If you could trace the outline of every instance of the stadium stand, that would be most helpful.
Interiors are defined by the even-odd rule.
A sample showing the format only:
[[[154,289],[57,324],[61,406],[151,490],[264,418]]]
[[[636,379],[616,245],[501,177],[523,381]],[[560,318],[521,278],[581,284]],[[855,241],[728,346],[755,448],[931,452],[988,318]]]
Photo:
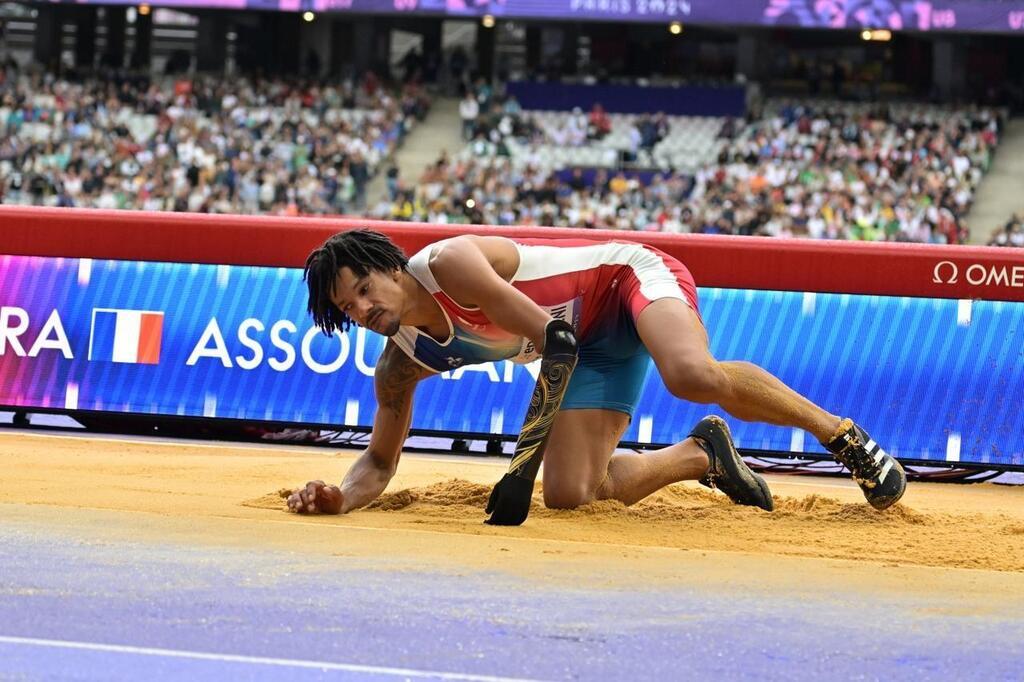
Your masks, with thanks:
[[[0,198],[4,203],[254,214],[342,214],[448,223],[539,224],[635,230],[963,244],[971,238],[967,216],[1005,128],[1006,109],[905,101],[886,101],[879,88],[832,87],[837,95],[868,100],[818,99],[813,77],[799,97],[762,99],[760,82],[714,77],[702,81],[653,75],[642,78],[546,75],[537,80],[486,78],[460,46],[451,52],[454,82],[465,93],[457,108],[466,146],[450,153],[439,148],[429,168],[398,169],[393,153],[430,107],[430,96],[418,80],[439,57],[427,58],[411,48],[400,61],[410,82],[398,89],[383,87],[371,68],[329,80],[291,77],[223,79],[204,75],[155,78],[141,72],[106,83],[102,74],[68,79],[61,70],[31,71],[8,59],[0,72]],[[881,83],[867,61],[855,70],[831,53],[832,75],[850,72],[851,83]],[[784,64],[765,67],[763,75],[787,73],[796,52]],[[1015,230],[1000,228],[991,239],[1012,244]],[[798,62],[814,63],[807,53]]]
[[[40,73],[28,73],[8,64],[0,82],[0,191],[3,203],[224,213],[316,214],[358,212],[364,208],[366,184],[429,106],[429,98],[413,84],[393,93],[371,78],[330,83],[240,79],[231,83],[207,77],[184,80],[126,80],[117,86],[96,78],[75,82]]]
[[[962,243],[970,237],[965,218],[977,187],[991,163],[1005,114],[995,109],[906,103],[883,105],[812,99],[767,101],[761,117],[741,126],[735,118],[606,113],[599,102],[586,114],[578,106],[567,112],[522,110],[515,96],[499,101],[486,101],[472,128],[472,141],[452,160],[445,155],[425,172],[419,187],[398,198],[387,217],[448,222],[484,222],[496,224],[546,224],[581,227],[840,239]]]

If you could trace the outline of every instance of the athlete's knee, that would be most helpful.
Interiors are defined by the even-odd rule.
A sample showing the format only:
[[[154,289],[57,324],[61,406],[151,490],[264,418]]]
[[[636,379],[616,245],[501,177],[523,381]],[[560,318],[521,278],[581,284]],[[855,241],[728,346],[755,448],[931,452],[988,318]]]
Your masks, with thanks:
[[[549,484],[545,482],[543,493],[544,503],[546,507],[553,509],[573,509],[592,502],[596,499],[596,489],[586,481],[575,481],[571,482],[560,482],[556,484]]]
[[[661,369],[662,379],[670,393],[679,398],[694,402],[707,403],[719,402],[729,389],[728,377],[717,361],[709,355],[694,355],[674,359]]]

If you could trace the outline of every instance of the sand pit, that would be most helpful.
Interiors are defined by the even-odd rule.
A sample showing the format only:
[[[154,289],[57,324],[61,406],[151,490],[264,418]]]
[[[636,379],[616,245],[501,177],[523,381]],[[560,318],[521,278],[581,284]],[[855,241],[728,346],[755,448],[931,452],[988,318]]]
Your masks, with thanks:
[[[645,545],[691,549],[724,550],[889,563],[1024,572],[1024,546],[1021,520],[1007,513],[918,511],[903,503],[881,513],[862,502],[846,502],[816,492],[797,497],[776,496],[776,509],[773,513],[737,506],[715,492],[685,484],[674,485],[628,508],[617,501],[600,501],[572,511],[546,509],[543,505],[540,483],[531,508],[530,527],[564,527],[567,538],[594,543]],[[358,514],[364,522],[369,516],[395,526],[414,524],[452,532],[471,530],[480,524],[490,487],[458,478],[432,484],[388,492]],[[275,511],[284,511],[285,490],[243,502],[246,506]],[[962,495],[972,495],[971,487],[958,487]]]
[[[574,511],[549,510],[542,506],[539,483],[529,521],[521,528],[499,528],[483,525],[485,499],[506,465],[499,459],[405,456],[387,492],[368,508],[338,518],[287,514],[282,494],[314,477],[338,481],[356,453],[285,447],[245,447],[9,435],[0,435],[4,476],[0,480],[0,503],[27,505],[69,518],[76,509],[112,510],[147,514],[183,522],[204,542],[246,543],[251,541],[220,529],[219,520],[233,519],[256,523],[252,542],[283,546],[311,546],[329,552],[336,533],[344,533],[347,552],[386,560],[403,556],[406,551],[451,565],[503,570],[508,560],[491,552],[495,540],[512,539],[539,552],[551,550],[552,543],[596,557],[644,549],[742,553],[768,563],[781,557],[855,562],[870,572],[879,566],[985,570],[1024,577],[1024,489],[992,485],[912,484],[902,503],[881,514],[868,506],[852,483],[842,479],[769,476],[777,500],[774,513],[732,505],[724,496],[691,483],[672,486],[631,507],[605,500]],[[424,534],[432,539],[425,553],[421,541]]]

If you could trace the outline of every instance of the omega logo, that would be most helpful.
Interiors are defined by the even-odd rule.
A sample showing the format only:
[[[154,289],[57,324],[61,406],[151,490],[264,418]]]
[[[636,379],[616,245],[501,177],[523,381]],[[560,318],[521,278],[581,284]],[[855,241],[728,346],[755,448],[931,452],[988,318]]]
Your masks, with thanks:
[[[956,264],[950,261],[942,261],[935,265],[933,273],[933,282],[941,284],[944,283],[949,284],[953,284],[957,282],[959,272]],[[942,276],[944,266],[948,266],[949,279],[944,280]]]
[[[963,274],[967,284],[973,286],[1001,286],[1019,288],[1024,287],[1024,265],[1011,266],[1001,265],[987,265],[979,263],[975,263],[966,267]],[[960,275],[960,268],[952,261],[945,260],[937,263],[933,270],[933,283],[942,284],[958,284]]]

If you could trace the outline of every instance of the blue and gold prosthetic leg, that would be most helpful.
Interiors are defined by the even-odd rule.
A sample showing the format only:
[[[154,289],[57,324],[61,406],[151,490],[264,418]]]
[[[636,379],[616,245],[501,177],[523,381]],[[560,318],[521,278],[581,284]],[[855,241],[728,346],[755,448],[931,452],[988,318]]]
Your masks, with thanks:
[[[521,525],[528,516],[535,480],[541,464],[552,425],[566,391],[577,361],[578,346],[572,326],[563,320],[551,320],[545,328],[545,343],[539,375],[509,469],[492,491],[485,511],[491,516],[484,522],[494,525]]]

